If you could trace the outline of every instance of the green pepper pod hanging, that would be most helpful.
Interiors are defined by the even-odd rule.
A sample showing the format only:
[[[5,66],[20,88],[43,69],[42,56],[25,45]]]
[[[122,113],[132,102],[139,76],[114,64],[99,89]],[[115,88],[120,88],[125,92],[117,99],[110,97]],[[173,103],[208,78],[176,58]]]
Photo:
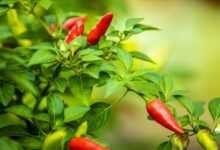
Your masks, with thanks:
[[[204,149],[205,150],[218,150],[218,146],[213,136],[209,130],[207,129],[201,129],[201,131],[200,129],[196,135],[197,139],[197,140]]]
[[[171,137],[171,141],[172,145],[175,150],[186,150],[188,146],[189,142],[189,139],[188,138],[184,136],[178,135],[174,134],[176,135],[174,135]]]

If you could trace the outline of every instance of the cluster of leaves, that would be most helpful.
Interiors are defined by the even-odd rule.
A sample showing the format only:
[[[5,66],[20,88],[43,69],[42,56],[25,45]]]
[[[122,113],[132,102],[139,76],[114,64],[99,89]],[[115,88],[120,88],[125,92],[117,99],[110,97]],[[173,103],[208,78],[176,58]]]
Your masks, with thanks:
[[[62,29],[62,23],[69,17],[79,15],[75,13],[67,13],[51,7],[51,0],[2,0],[0,3],[0,16],[1,14],[0,30],[2,34],[0,38],[0,142],[1,148],[5,150],[39,149],[48,150],[55,150],[66,149],[65,144],[72,136],[85,134],[90,137],[107,122],[111,112],[112,104],[105,103],[105,100],[121,88],[126,89],[124,95],[129,91],[133,91],[141,95],[151,97],[157,93],[157,87],[154,82],[157,82],[159,75],[150,71],[145,70],[133,71],[133,58],[140,59],[149,63],[154,63],[148,56],[143,53],[137,51],[129,52],[123,49],[122,42],[131,36],[147,30],[158,30],[156,28],[139,23],[143,19],[129,19],[126,23],[125,29],[121,31],[112,29],[107,35],[102,38],[98,44],[92,46],[87,44],[86,34],[77,38],[71,43],[67,45],[64,41],[66,34]],[[91,97],[95,87],[103,87],[103,98],[98,103],[94,103]],[[56,24],[56,32],[50,30],[50,24]]]

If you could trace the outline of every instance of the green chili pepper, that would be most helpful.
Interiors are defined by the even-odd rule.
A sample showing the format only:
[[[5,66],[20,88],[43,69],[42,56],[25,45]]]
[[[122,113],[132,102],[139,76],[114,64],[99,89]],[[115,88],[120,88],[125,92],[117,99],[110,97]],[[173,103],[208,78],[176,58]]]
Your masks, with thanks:
[[[197,138],[197,140],[200,144],[205,150],[218,150],[218,147],[216,141],[215,141],[213,136],[209,130],[207,129],[203,129],[199,130],[196,136]]]
[[[176,135],[174,135],[171,137],[171,141],[172,145],[175,150],[186,150],[188,146],[189,142],[189,139],[188,138],[184,136],[178,135],[174,134]]]

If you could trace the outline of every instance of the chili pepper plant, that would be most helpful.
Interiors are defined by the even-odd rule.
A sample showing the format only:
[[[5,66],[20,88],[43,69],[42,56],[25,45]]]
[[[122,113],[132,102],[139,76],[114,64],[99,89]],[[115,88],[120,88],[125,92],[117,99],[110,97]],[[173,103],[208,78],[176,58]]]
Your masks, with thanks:
[[[120,102],[120,100],[130,92],[133,92],[142,98],[146,109],[146,119],[150,119],[164,130],[170,130],[168,138],[158,146],[158,150],[170,150],[172,149],[183,150],[187,149],[190,143],[190,137],[195,136],[201,147],[206,150],[218,150],[217,142],[220,138],[219,129],[220,105],[220,98],[215,98],[210,101],[208,105],[208,109],[214,122],[208,123],[200,118],[204,112],[204,103],[193,100],[186,95],[185,92],[175,88],[170,77],[152,69],[145,68],[139,69],[135,69],[133,65],[134,59],[138,59],[146,63],[155,63],[151,58],[141,51],[127,51],[123,45],[126,40],[135,35],[145,31],[158,30],[159,28],[143,24],[141,18],[132,18],[127,20],[123,29],[119,30],[113,27],[112,22],[116,16],[113,13],[109,12],[100,17],[92,27],[88,27],[87,22],[91,19],[85,14],[70,12],[64,12],[52,5],[52,1],[48,0],[0,0],[0,60],[0,150],[108,150],[111,146],[107,142],[100,142],[96,135],[97,131],[108,123],[112,107]],[[117,91],[122,91],[120,98],[112,102],[106,100]],[[102,98],[94,98],[94,91],[98,88],[102,88]],[[179,104],[185,111],[181,113],[175,108]]]

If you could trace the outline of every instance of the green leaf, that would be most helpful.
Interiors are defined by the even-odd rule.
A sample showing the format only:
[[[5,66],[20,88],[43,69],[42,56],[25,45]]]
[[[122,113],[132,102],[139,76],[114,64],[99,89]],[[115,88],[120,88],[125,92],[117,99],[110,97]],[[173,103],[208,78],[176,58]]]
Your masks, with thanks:
[[[101,51],[96,49],[90,48],[86,48],[88,49],[84,49],[79,51],[79,55],[80,57],[88,55],[94,55],[98,56],[103,55],[103,51]]]
[[[109,119],[111,112],[111,105],[104,103],[97,103],[92,105],[90,111],[87,112],[83,119],[83,121],[87,121],[88,123],[88,131],[90,132],[95,131],[99,129],[105,125]]]
[[[74,77],[70,79],[69,83],[69,87],[70,91],[74,98],[75,99],[79,100],[81,105],[85,105],[88,106],[90,102],[90,99],[93,86],[96,82],[95,83],[94,79],[86,77],[80,76],[82,77]]]
[[[107,98],[113,94],[118,91],[123,87],[123,83],[119,81],[113,80],[108,80],[104,88],[105,90],[104,98]]]
[[[88,67],[83,70],[83,74],[84,73],[96,79],[98,79],[100,76],[100,72],[105,72],[109,74],[111,74],[111,73],[116,71],[115,67],[111,64],[110,64],[103,62],[101,64],[99,63],[92,64],[88,66]]]
[[[144,94],[146,96],[151,96],[149,97],[156,95],[158,91],[157,89],[157,85],[156,87],[155,84],[152,83],[145,80],[139,80],[135,81],[136,80],[128,82],[128,85],[127,86],[131,89],[138,93]]]
[[[91,54],[88,55],[86,55],[81,57],[82,61],[89,62],[94,61],[98,61],[103,59],[95,55]]]
[[[220,139],[220,133],[216,133],[218,134],[214,134],[214,137],[216,141],[219,141]]]
[[[55,89],[62,93],[64,92],[67,86],[67,81],[63,78],[58,78],[53,81],[53,86],[54,84]]]
[[[4,15],[8,10],[10,8],[6,7],[0,7],[0,16]]]
[[[144,20],[142,19],[144,18],[131,18],[127,20],[125,24],[126,29],[133,28],[134,26]]]
[[[38,92],[34,84],[33,83],[34,79],[33,74],[32,74],[28,72],[23,72],[16,70],[12,70],[14,71],[8,71],[6,74],[6,76],[10,78],[10,79],[14,81],[21,87],[26,90],[31,92],[35,95],[37,95]]]
[[[115,30],[110,32],[107,34],[106,40],[109,41],[114,42],[112,43],[116,42],[114,43],[119,43],[121,39],[120,38],[121,34],[122,36],[122,32],[120,31]],[[102,43],[101,44],[102,46]]]
[[[2,50],[1,55],[2,58],[8,61],[8,65],[11,61],[11,63],[15,63],[15,62],[22,65],[25,65],[26,61],[20,56],[19,55],[17,52],[17,51]]]
[[[204,112],[204,106],[203,108],[204,104],[204,103],[196,101],[194,101],[194,107],[195,105],[194,111],[192,115],[196,117],[200,117]]]
[[[33,115],[31,109],[28,107],[24,105],[14,105],[10,107],[9,107],[6,109],[4,110],[7,112],[12,113],[19,116],[29,120],[31,120]]]
[[[51,1],[53,0],[40,0],[39,2],[41,6],[45,8],[45,9],[49,9],[51,6],[53,2]]]
[[[220,116],[220,98],[218,97],[219,98],[215,98],[210,101],[208,107],[209,111],[212,116],[213,120],[215,120],[219,118]]]
[[[0,117],[0,128],[6,127],[8,126],[15,125],[26,126],[25,122],[19,118],[15,115],[8,113],[6,114],[1,114]]]
[[[201,128],[209,128],[209,124],[206,122],[202,120],[193,120],[193,125],[198,127]]]
[[[193,114],[195,108],[193,107],[195,107],[193,101],[189,100],[191,99],[184,98],[180,98],[179,101],[181,104],[182,105],[183,105],[186,110],[191,114]]]
[[[99,65],[92,65],[88,67],[83,71],[84,73],[89,75],[94,78],[98,79],[99,78],[99,74],[101,70],[99,69],[101,69]]]
[[[160,29],[152,26],[141,24],[135,24],[132,29],[124,31],[125,39],[127,39],[132,36],[143,32],[146,31],[154,30],[158,30]]]
[[[66,80],[68,80],[72,77],[76,75],[76,72],[72,70],[66,69],[63,70],[59,73],[59,77],[64,78]]]
[[[115,66],[111,64],[103,62],[102,63],[100,67],[101,72],[102,71],[109,72],[117,72]]]
[[[8,38],[12,36],[12,32],[10,30],[8,26],[0,26],[0,34],[1,32],[0,41],[1,41]]]
[[[4,150],[24,150],[20,144],[14,141],[7,137],[0,137],[0,141],[1,149]]]
[[[158,146],[157,150],[172,150],[172,145],[170,141],[166,141],[162,143]]]
[[[42,50],[38,50],[34,53],[30,59],[29,64],[28,62],[28,66],[30,66],[40,64],[45,64],[50,63],[54,61],[55,61],[56,57],[56,56],[51,50],[47,50],[43,49]]]
[[[0,3],[2,5],[10,5],[15,3],[19,0],[1,0]]]
[[[141,77],[148,73],[149,71],[145,69],[139,69],[141,70],[136,70],[132,73],[131,78],[134,79],[138,77]]]
[[[34,117],[35,119],[40,121],[49,122],[49,115],[46,113],[41,113],[34,115]]]
[[[42,141],[38,138],[33,137],[29,137],[25,136],[27,137],[23,137],[19,140],[18,140],[21,145],[27,149],[36,150],[37,150],[41,149]]]
[[[166,76],[162,76],[160,82],[160,88],[164,96],[165,100],[169,99],[169,95],[170,97],[172,95],[173,85],[173,81],[171,77],[167,75]]]
[[[86,47],[87,42],[87,38],[84,36],[80,36],[76,37],[68,46],[67,44],[67,48],[72,48],[73,47],[77,49]]]
[[[120,48],[117,48],[117,53],[118,57],[122,63],[126,66],[127,70],[130,70],[132,66],[133,62],[132,57],[130,53]]]
[[[7,106],[12,99],[12,98],[14,94],[14,90],[15,92],[14,86],[12,84],[4,83],[2,87],[1,89],[0,87],[0,102],[5,106]]]
[[[47,42],[42,42],[34,45],[32,45],[26,48],[33,50],[47,50],[52,49],[50,50],[54,49],[53,45],[51,43]]]
[[[113,46],[113,42],[105,39],[104,39],[102,40],[98,43],[99,50],[100,49],[108,48]]]
[[[200,117],[204,112],[203,104],[202,102],[194,101],[191,100],[185,97],[182,97],[178,99],[178,101],[183,107],[184,105],[184,107],[189,113],[195,117]]]
[[[25,128],[19,125],[10,125],[12,126],[3,127],[5,128],[0,128],[0,137],[5,136],[21,137],[30,135],[31,134],[27,132]]]
[[[189,117],[188,115],[185,115],[177,118],[178,122],[180,122],[180,123],[182,126],[183,127],[187,126],[190,122]]]
[[[85,113],[89,111],[91,109],[88,107],[82,106],[78,106],[76,107],[71,107],[65,108],[64,113],[64,122],[69,122],[74,121],[83,117]]]
[[[64,109],[64,104],[63,102],[57,94],[50,94],[47,98],[47,105],[48,111],[50,115],[50,116],[53,120],[54,122],[55,120],[55,118],[63,113]]]
[[[150,57],[143,53],[138,51],[133,51],[129,53],[133,56],[131,57],[133,57],[141,60],[155,64],[155,63]]]
[[[143,75],[142,78],[153,83],[157,85],[159,85],[161,80],[161,76],[156,72],[150,71],[149,72]],[[159,90],[159,87],[158,88]]]
[[[172,92],[172,96],[177,99],[181,97],[184,97],[185,96],[187,92],[183,90],[176,90]]]
[[[141,32],[151,30],[159,30],[159,28],[148,25],[142,24],[137,24],[132,28],[135,30],[137,31],[135,32]]]
[[[7,62],[2,60],[0,60],[0,70],[5,69],[7,66]]]

